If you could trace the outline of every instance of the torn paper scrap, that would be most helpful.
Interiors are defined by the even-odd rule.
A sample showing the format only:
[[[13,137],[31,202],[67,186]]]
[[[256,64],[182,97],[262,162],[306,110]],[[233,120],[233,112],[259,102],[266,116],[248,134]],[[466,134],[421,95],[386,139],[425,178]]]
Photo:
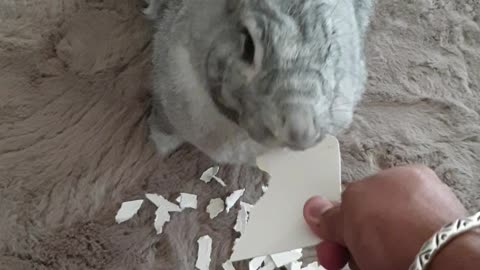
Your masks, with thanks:
[[[253,207],[254,206],[247,203],[241,202],[240,201],[241,208],[239,212],[238,213],[236,223],[233,229],[241,234],[243,234],[247,225],[249,217],[249,214],[251,210]]]
[[[209,270],[209,264],[210,266],[211,257],[210,259],[212,248],[212,239],[207,235],[200,237],[197,242],[198,244],[198,251],[196,265],[195,265],[197,269],[202,270]]]
[[[204,181],[205,183],[209,183],[216,175],[219,171],[219,166],[215,166],[208,169],[200,176],[200,180]]]
[[[197,209],[197,195],[186,193],[181,193],[179,197],[177,198],[177,202],[179,202],[181,210],[182,209],[190,208],[194,209]]]
[[[223,200],[219,198],[215,198],[217,199],[212,199],[207,207],[207,213],[209,213],[211,219],[213,219],[219,215],[225,208],[225,204]]]
[[[252,205],[241,201],[240,203],[241,207],[243,207],[245,209],[247,213],[250,213],[254,206]]]
[[[145,194],[146,198],[158,207],[161,207],[169,212],[181,212],[181,208],[178,205],[171,202],[167,200],[162,196],[157,194]]]
[[[245,189],[241,189],[241,190],[234,191],[231,195],[226,198],[226,212],[228,213],[230,210],[236,203],[244,193],[245,191]]]
[[[317,262],[314,262],[310,264],[306,266],[307,267],[300,269],[303,270],[327,270],[322,266],[320,264],[319,266]]]
[[[220,178],[216,176],[214,176],[213,179],[217,182],[224,187],[226,187],[226,185],[224,181]]]
[[[224,187],[226,187],[226,185],[224,181],[216,175],[219,171],[219,167],[217,166],[207,169],[200,177],[200,180],[205,181],[203,182],[208,183],[214,180]]]
[[[223,269],[226,270],[237,270],[234,267],[232,262],[230,261],[228,261],[223,264],[222,265]]]
[[[275,270],[276,268],[274,263],[272,261],[271,263],[266,264],[262,267],[258,269],[260,270]]]
[[[298,249],[290,251],[275,254],[271,255],[271,257],[277,267],[281,267],[286,265],[292,262],[294,262],[298,260],[303,256],[302,253],[302,249]]]
[[[301,262],[295,261],[297,262],[292,262],[286,265],[287,270],[301,270],[302,266],[302,262]]]
[[[170,215],[166,209],[161,206],[156,210],[155,215],[154,226],[157,233],[157,234],[161,234],[163,231],[163,227],[165,224],[166,223],[170,221]]]
[[[271,258],[271,256],[266,256],[265,260],[264,261],[264,266],[259,269],[260,270],[275,270],[276,268],[274,261]]]
[[[118,224],[122,223],[132,218],[138,211],[143,203],[143,200],[133,200],[135,201],[122,202],[121,206],[116,215],[115,219]]]
[[[262,257],[257,257],[251,260],[250,259],[249,266],[249,270],[258,270],[261,266],[265,260],[266,258],[266,256],[260,256]]]

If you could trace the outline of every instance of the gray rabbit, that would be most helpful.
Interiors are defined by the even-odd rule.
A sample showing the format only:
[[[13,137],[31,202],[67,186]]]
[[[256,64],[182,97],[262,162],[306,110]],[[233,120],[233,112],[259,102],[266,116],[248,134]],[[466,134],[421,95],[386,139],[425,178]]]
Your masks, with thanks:
[[[294,150],[304,150],[316,145],[328,134],[336,135],[350,125],[354,108],[363,94],[366,77],[366,71],[364,55],[364,38],[373,4],[371,0],[151,0],[144,12],[155,24],[153,61],[154,71],[153,109],[149,121],[152,139],[161,155],[167,155],[184,142],[189,142],[218,162],[237,163],[252,163],[258,155],[276,147],[288,147]]]

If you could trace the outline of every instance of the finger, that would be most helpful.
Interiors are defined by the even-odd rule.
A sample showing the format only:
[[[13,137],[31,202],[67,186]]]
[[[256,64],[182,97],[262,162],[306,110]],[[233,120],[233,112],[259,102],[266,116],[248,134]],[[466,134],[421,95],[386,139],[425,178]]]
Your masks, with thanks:
[[[343,227],[343,219],[341,214],[340,205],[335,205],[329,201],[320,197],[313,197],[307,201],[304,207],[304,217],[311,230],[322,239],[336,242],[344,246]]]
[[[350,258],[350,254],[346,248],[334,242],[325,241],[317,245],[316,250],[318,261],[325,269],[330,270],[338,270],[343,269],[348,262]]]
[[[360,270],[360,269],[357,264],[353,261],[351,261],[350,263],[349,261],[349,266],[351,270]]]
[[[352,184],[352,182],[348,182],[342,181],[341,188],[342,188],[342,192],[345,191],[345,190],[348,186]]]

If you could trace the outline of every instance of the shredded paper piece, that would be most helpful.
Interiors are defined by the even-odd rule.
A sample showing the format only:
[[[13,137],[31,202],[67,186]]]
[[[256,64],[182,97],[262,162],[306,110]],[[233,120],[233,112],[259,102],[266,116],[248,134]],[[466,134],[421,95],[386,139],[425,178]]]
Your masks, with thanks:
[[[222,186],[225,187],[227,186],[224,181],[220,178],[216,176],[215,176],[212,178]]]
[[[266,256],[260,256],[262,257],[257,257],[253,259],[249,262],[249,270],[258,270],[261,266],[262,265],[266,258]]]
[[[267,256],[263,256],[257,257],[249,261],[249,270],[271,270],[279,268],[283,266],[286,266],[288,270],[305,270],[301,269],[302,263],[298,261],[302,256],[302,249],[298,249],[290,251],[274,254]],[[246,208],[248,209],[250,205],[242,202],[242,208]],[[317,268],[304,268],[307,270],[317,270]]]
[[[240,201],[241,209],[238,213],[238,214],[235,226],[234,225],[234,230],[240,233],[241,234],[243,234],[246,228],[248,221],[250,212],[253,207],[254,206],[247,203],[241,202]]]
[[[274,262],[271,258],[271,256],[267,256],[265,259],[264,264],[265,265],[258,270],[275,270],[276,267]]]
[[[245,191],[245,189],[241,189],[241,190],[234,191],[231,195],[226,198],[226,211],[228,214],[230,210],[236,203],[244,193]]]
[[[213,219],[219,215],[225,208],[225,204],[223,200],[219,198],[215,198],[217,199],[212,199],[207,207],[207,211],[209,214],[211,219]]]
[[[166,199],[162,196],[157,194],[145,194],[146,198],[158,207],[155,213],[154,227],[158,235],[163,232],[163,227],[166,223],[170,221],[170,212],[180,212],[183,210],[178,205],[171,202]]]
[[[115,219],[118,224],[122,223],[132,218],[138,211],[143,203],[143,200],[133,200],[135,201],[122,202],[121,206],[116,215]]]
[[[298,261],[303,256],[302,253],[302,249],[298,249],[290,251],[275,254],[271,255],[271,257],[277,267],[281,267],[293,262]]]
[[[196,209],[197,209],[197,195],[185,193],[181,193],[179,197],[177,198],[177,202],[180,203],[180,208],[183,209],[189,208]]]
[[[319,266],[317,262],[314,262],[310,264],[304,268],[300,269],[303,270],[326,270],[325,268],[320,265]]]
[[[212,248],[212,239],[207,235],[200,237],[197,242],[198,244],[198,252],[196,264],[196,268],[200,270],[209,270],[209,264],[210,266],[211,257],[210,259]]]
[[[302,263],[297,261],[291,263],[286,266],[287,270],[301,270],[302,266]]]
[[[158,207],[162,207],[164,209],[169,212],[181,212],[181,208],[178,205],[171,202],[167,200],[162,196],[157,194],[145,194],[146,198]]]
[[[215,166],[208,169],[201,175],[200,180],[205,181],[203,182],[208,183],[214,180],[224,187],[226,187],[226,185],[224,181],[220,178],[215,175],[219,172],[219,166]]]
[[[157,234],[161,234],[163,231],[163,227],[166,223],[170,221],[170,215],[168,211],[164,208],[162,206],[158,208],[157,209],[155,213],[156,216],[154,222],[154,226],[157,233]]]
[[[219,167],[217,166],[207,169],[202,175],[201,174],[200,180],[204,181],[205,183],[209,183],[216,175],[219,171]]]
[[[223,264],[222,265],[223,269],[226,270],[236,270],[233,265],[231,261],[228,261]]]

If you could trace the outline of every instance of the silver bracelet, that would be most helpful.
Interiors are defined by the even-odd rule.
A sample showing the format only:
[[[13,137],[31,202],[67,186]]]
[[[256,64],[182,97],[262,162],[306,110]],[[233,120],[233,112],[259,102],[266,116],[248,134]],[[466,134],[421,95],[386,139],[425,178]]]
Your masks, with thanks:
[[[450,241],[454,238],[476,227],[480,227],[480,211],[471,217],[459,219],[445,226],[439,231],[435,234],[423,245],[411,266],[410,266],[409,270],[425,270],[433,258],[440,250],[443,247]]]

